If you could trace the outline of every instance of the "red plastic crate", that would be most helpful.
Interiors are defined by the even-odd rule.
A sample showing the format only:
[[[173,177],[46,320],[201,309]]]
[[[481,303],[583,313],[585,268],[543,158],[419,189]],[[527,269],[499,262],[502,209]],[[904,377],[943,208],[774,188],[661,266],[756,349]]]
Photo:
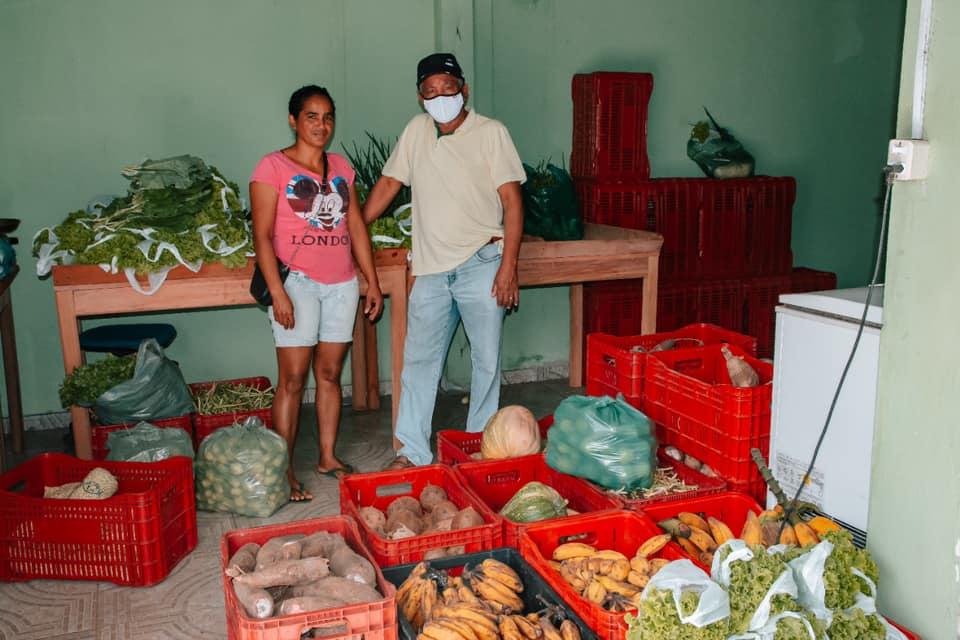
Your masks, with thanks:
[[[792,212],[796,197],[796,180],[791,177],[758,177],[750,180],[746,185],[746,222],[745,227],[746,273],[755,276],[767,275],[776,276],[789,275],[792,265],[791,237],[792,233]]]
[[[481,451],[482,432],[467,432],[459,430],[441,430],[437,436],[437,460],[439,464],[454,465],[461,463],[467,463],[478,462],[470,456]],[[542,442],[546,440],[549,428],[553,425],[553,418],[552,414],[538,420],[538,424]],[[539,454],[532,456],[521,456],[520,458],[525,459]],[[516,462],[517,458],[511,458]]]
[[[571,86],[573,103],[573,131],[570,163],[571,175],[576,178],[623,179],[648,179],[650,172],[647,150],[646,126],[648,115],[648,105],[653,88],[653,75],[646,73],[612,72],[597,72],[574,75]]]
[[[91,442],[94,460],[104,460],[109,453],[107,445],[109,434],[115,431],[132,428],[140,423],[129,423],[117,425],[94,425],[91,429]],[[145,421],[159,428],[180,428],[187,432],[193,442],[193,424],[191,415]]]
[[[837,277],[836,273],[816,270],[804,267],[795,267],[791,274],[791,293],[801,293],[815,291],[832,290],[837,288]]]
[[[713,281],[703,281],[699,283],[697,294],[697,307],[696,318],[698,322],[712,324],[722,327],[740,329],[743,325],[743,289],[740,280],[715,280]]]
[[[272,417],[272,408],[268,408],[211,415],[205,415],[197,413],[193,416],[195,447],[198,449],[204,438],[217,429],[222,427],[229,426],[237,422],[241,422],[248,417],[253,416],[258,417],[267,428],[273,428]],[[272,387],[269,378],[261,376],[190,384],[189,388],[193,395],[206,390],[215,385],[229,384],[250,386],[259,390],[266,390]]]
[[[893,626],[903,633],[909,640],[921,640],[921,636],[911,631],[891,620],[887,617],[887,621]]]
[[[108,581],[127,586],[145,586],[160,583],[197,544],[196,512],[194,498],[192,461],[184,456],[153,463],[83,461],[64,454],[45,453],[0,476],[0,581],[43,579]],[[106,500],[64,500],[43,498],[44,487],[80,481],[95,467],[105,468],[119,480],[118,494]]]
[[[759,503],[766,503],[767,495],[767,484],[758,471],[755,472],[750,470],[750,479],[746,481],[729,481],[726,486],[729,490],[749,495]],[[768,455],[768,446],[763,452],[765,457]]]
[[[626,509],[636,511],[644,511],[649,505],[659,505],[698,498],[720,493],[727,489],[727,482],[720,478],[707,476],[668,456],[661,447],[658,452],[658,461],[659,467],[670,467],[682,481],[688,484],[698,486],[696,490],[647,498],[633,499],[620,497]]]
[[[664,239],[659,262],[660,282],[695,278],[698,272],[698,262],[700,181],[688,179],[659,179],[624,182],[605,182],[594,180],[578,180],[576,186],[585,221],[659,233]]]
[[[642,293],[642,280],[621,280],[617,281],[589,283],[584,285],[584,315],[585,333],[601,332],[616,335],[636,335],[641,333]],[[659,331],[670,331],[697,321],[697,306],[699,287],[698,283],[673,283],[658,287],[656,322]]]
[[[775,327],[775,309],[779,301],[779,295],[790,292],[791,284],[791,276],[775,276],[769,277],[754,278],[744,281],[743,285],[745,302],[744,306],[746,331],[751,335],[757,336],[758,346],[757,353],[760,358],[773,358]]]
[[[658,352],[648,360],[644,403],[658,405],[663,420],[658,426],[658,440],[663,444],[673,445],[704,462],[730,483],[755,482],[760,476],[750,455],[751,448],[758,448],[767,456],[769,447],[773,368],[771,364],[753,358],[735,346],[730,346],[731,353],[742,356],[759,373],[761,385],[751,388],[735,388],[730,383],[719,345],[676,352]]]
[[[531,525],[521,534],[520,553],[546,580],[575,613],[580,616],[599,637],[612,640],[624,640],[627,628],[623,613],[610,612],[580,596],[548,563],[556,546],[568,542],[579,542],[591,545],[598,549],[612,549],[632,558],[641,544],[653,536],[662,533],[657,525],[646,516],[628,511],[595,513]],[[689,557],[671,541],[655,557],[673,560]]]
[[[464,545],[466,553],[489,550],[502,545],[502,527],[499,516],[490,511],[472,491],[465,487],[450,467],[442,465],[428,465],[399,471],[347,475],[340,479],[340,497],[341,513],[358,520],[363,538],[379,565],[384,567],[420,561],[428,550]],[[428,483],[446,490],[448,499],[460,509],[471,506],[484,518],[484,525],[454,531],[434,533],[398,540],[389,540],[377,534],[359,518],[359,507],[372,506],[385,512],[389,504],[397,498],[406,495],[417,498]]]
[[[568,508],[581,513],[620,509],[623,505],[617,497],[580,478],[558,472],[547,465],[544,453],[519,462],[515,459],[493,460],[461,464],[456,467],[455,471],[467,487],[479,497],[492,512],[499,513],[506,503],[527,483],[535,481],[554,488],[568,503]],[[504,547],[519,548],[520,533],[530,524],[518,523],[501,516],[503,524]],[[554,522],[561,518],[554,518],[540,522]]]
[[[386,580],[369,551],[363,544],[356,522],[344,515],[321,518],[227,532],[221,539],[221,568],[225,569],[230,557],[242,546],[249,543],[262,544],[276,536],[296,534],[310,534],[320,531],[340,534],[354,551],[373,563],[377,579],[377,588],[384,597],[379,601],[263,619],[250,618],[237,600],[230,578],[224,574],[222,579],[224,592],[228,634],[229,640],[298,640],[302,637],[320,637],[332,639],[355,637],[379,640],[395,640],[397,636],[397,615],[394,585]],[[313,635],[306,635],[310,630],[315,630]]]
[[[619,392],[627,396],[642,398],[644,368],[648,357],[646,351],[669,339],[678,340],[678,349],[723,343],[738,345],[753,356],[756,349],[756,339],[712,324],[696,323],[676,330],[644,335],[616,336],[604,333],[592,333],[587,335],[587,395],[615,395]]]
[[[735,537],[739,537],[747,518],[747,514],[751,511],[758,515],[764,509],[750,495],[729,491],[712,495],[646,506],[643,511],[652,521],[657,522],[674,517],[681,512],[690,512],[719,519],[729,527]]]
[[[732,179],[728,180],[702,180],[702,196],[699,239],[700,269],[700,278],[707,279],[736,278],[745,274],[747,265],[745,240],[746,236],[746,219],[747,199],[745,186],[750,179]]]

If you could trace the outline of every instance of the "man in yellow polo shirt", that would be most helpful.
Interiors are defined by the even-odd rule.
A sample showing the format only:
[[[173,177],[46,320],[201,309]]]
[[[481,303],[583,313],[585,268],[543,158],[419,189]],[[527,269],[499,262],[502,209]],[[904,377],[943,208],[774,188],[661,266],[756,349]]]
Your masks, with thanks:
[[[480,432],[499,406],[501,334],[505,309],[519,305],[517,260],[524,223],[520,185],[525,179],[525,171],[505,125],[464,107],[469,94],[460,65],[452,54],[437,53],[420,60],[417,69],[418,100],[426,112],[415,116],[406,126],[364,206],[364,217],[367,224],[381,215],[403,185],[411,186],[413,234],[412,270],[416,280],[410,295],[396,435],[403,446],[389,468],[395,469],[431,463],[432,455],[429,444],[437,390],[450,341],[461,318],[471,347],[472,372],[467,431]]]

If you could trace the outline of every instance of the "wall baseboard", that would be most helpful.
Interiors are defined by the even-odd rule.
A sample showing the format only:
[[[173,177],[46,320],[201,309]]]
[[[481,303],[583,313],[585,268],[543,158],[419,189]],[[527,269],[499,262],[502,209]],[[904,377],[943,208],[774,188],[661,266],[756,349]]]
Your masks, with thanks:
[[[546,381],[567,378],[569,374],[569,369],[567,361],[558,361],[525,368],[511,370],[502,372],[502,383],[507,385]],[[70,426],[70,416],[68,411],[46,413],[24,416],[25,431],[38,431],[56,429],[64,429]],[[316,390],[313,386],[304,390],[303,403],[307,404],[314,403]],[[392,395],[392,381],[382,381],[380,385],[381,394],[387,396]],[[352,385],[347,384],[342,387],[344,401],[349,400],[352,396]],[[3,419],[3,427],[5,432],[9,433],[9,420]]]

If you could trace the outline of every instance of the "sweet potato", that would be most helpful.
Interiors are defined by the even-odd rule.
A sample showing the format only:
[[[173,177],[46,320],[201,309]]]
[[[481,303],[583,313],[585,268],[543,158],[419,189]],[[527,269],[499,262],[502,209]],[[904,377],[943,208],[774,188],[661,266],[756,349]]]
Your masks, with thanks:
[[[242,605],[248,616],[257,619],[262,619],[267,618],[273,615],[274,605],[274,599],[265,589],[244,584],[235,580],[234,579],[233,586],[238,601]]]
[[[329,575],[328,559],[317,557],[304,558],[306,559],[288,560],[280,560],[254,572],[238,576],[233,581],[250,586],[263,588],[286,585],[293,586],[309,583]]]
[[[308,536],[301,541],[302,548],[301,555],[303,558],[320,556],[329,558],[335,548],[345,543],[341,535],[337,534],[332,534],[325,531],[318,531]]]
[[[474,508],[468,506],[457,513],[452,522],[452,529],[457,530],[484,525],[484,521],[482,517]]]
[[[447,493],[443,488],[432,484],[427,484],[422,491],[420,495],[420,502],[424,510],[428,511],[432,511],[436,505],[446,500],[447,500]]]
[[[404,496],[396,499],[388,505],[386,514],[388,520],[397,512],[403,510],[411,511],[412,512],[419,517],[422,516],[422,509],[418,500],[411,496]]]
[[[454,517],[457,514],[458,510],[457,506],[453,503],[445,499],[436,505],[431,513],[434,523]]]
[[[371,529],[378,534],[383,535],[386,523],[386,517],[384,513],[375,507],[369,506],[360,508],[359,513],[361,520]]]
[[[301,558],[302,548],[302,544],[300,541],[305,537],[302,533],[288,536],[279,536],[271,539],[261,546],[257,553],[256,562],[256,570],[259,571],[268,566],[282,560],[292,560]]]
[[[290,591],[291,598],[308,597],[323,597],[340,600],[342,604],[351,604],[376,601],[384,598],[375,588],[344,578],[331,576],[308,584],[293,587]]]
[[[331,572],[336,576],[371,586],[376,585],[376,573],[372,564],[365,558],[345,545],[335,550],[329,560]]]
[[[388,535],[393,535],[402,525],[414,532],[414,536],[420,534],[423,528],[423,524],[419,515],[402,509],[397,511],[387,519],[385,531]]]
[[[231,557],[225,570],[226,575],[233,577],[254,571],[256,564],[256,557],[261,545],[254,543],[248,543],[239,548]]]

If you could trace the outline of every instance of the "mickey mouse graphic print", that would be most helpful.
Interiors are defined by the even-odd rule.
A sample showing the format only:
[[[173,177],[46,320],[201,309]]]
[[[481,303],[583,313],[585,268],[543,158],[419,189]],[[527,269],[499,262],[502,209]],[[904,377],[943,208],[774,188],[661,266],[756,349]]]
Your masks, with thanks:
[[[294,271],[300,271],[316,282],[330,284],[344,282],[355,277],[348,230],[345,219],[350,203],[350,188],[355,178],[355,172],[343,157],[335,153],[327,153],[328,168],[326,185],[321,176],[296,163],[278,150],[261,158],[249,181],[270,184],[278,196],[273,243],[276,256]]]

